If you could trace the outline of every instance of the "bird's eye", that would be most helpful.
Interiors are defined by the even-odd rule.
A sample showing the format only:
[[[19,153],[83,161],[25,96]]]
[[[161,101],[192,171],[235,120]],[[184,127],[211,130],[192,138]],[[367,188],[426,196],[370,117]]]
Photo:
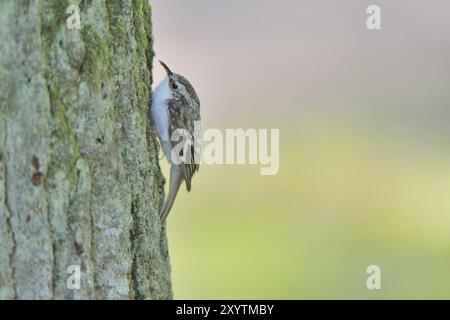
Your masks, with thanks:
[[[178,85],[174,82],[173,84],[172,82],[172,88],[174,89],[178,89]]]

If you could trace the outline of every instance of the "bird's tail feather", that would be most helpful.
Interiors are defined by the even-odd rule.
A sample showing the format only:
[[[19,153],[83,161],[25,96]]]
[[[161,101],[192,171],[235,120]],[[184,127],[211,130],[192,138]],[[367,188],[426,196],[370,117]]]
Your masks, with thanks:
[[[169,193],[167,197],[166,201],[164,205],[160,211],[160,219],[163,224],[168,215],[172,207],[178,192],[179,188],[181,184],[182,180],[180,172],[180,169],[178,165],[172,165],[170,171],[170,180]]]

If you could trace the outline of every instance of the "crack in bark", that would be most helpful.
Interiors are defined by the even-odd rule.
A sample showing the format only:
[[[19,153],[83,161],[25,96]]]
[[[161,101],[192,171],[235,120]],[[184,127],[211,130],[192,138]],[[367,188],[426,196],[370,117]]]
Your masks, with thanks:
[[[132,228],[130,228],[130,234],[131,250],[133,257],[132,256],[132,261],[130,275],[132,286],[132,288],[134,292],[133,296],[137,299],[141,299],[144,298],[140,296],[138,287],[137,276],[138,261],[137,254],[136,245],[135,243],[136,239],[135,232],[136,234],[138,228],[135,215],[135,207],[134,200],[132,200],[131,203],[131,213],[133,221]]]
[[[97,276],[95,271],[94,247],[94,221],[92,213],[89,207],[90,228],[90,233],[89,254],[89,259],[91,263],[91,268],[93,271],[92,278],[93,284],[93,288],[92,293],[93,291],[94,298],[97,298],[97,288],[96,290],[98,283]],[[90,180],[91,184],[92,186],[92,180],[91,182]]]
[[[51,218],[50,217],[50,211],[49,204],[47,196],[47,191],[45,196],[47,207],[47,223],[49,227],[49,237],[51,242],[52,250],[52,265],[51,280],[52,296],[55,297],[56,281],[56,255],[54,235],[54,231],[50,222]],[[52,99],[50,87],[50,80],[46,73],[45,78],[47,85],[47,93],[49,101],[50,108],[49,112],[50,114],[50,119],[52,115]],[[46,180],[44,180],[44,184],[43,189],[46,190]],[[49,159],[49,166],[51,163],[51,159]],[[47,170],[48,173],[48,167]]]
[[[4,153],[3,162],[4,189],[4,203],[7,214],[6,223],[8,229],[8,233],[10,234],[12,242],[12,246],[11,251],[9,255],[9,266],[11,270],[11,278],[13,289],[14,295],[14,299],[18,298],[17,297],[17,292],[15,276],[15,269],[13,265],[13,261],[16,249],[16,241],[14,232],[12,227],[11,220],[11,209],[9,205],[8,196],[8,189],[7,191],[8,183],[8,178],[7,173],[8,175],[7,164],[7,152],[5,149]],[[7,136],[7,121],[5,118],[5,135],[3,145],[6,146]]]

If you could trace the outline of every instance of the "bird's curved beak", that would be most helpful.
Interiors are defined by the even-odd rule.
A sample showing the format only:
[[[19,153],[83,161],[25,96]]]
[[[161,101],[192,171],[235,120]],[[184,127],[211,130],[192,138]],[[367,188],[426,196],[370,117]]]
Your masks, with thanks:
[[[159,62],[163,67],[169,76],[171,76],[173,73],[172,72],[167,65],[163,62],[159,60]]]

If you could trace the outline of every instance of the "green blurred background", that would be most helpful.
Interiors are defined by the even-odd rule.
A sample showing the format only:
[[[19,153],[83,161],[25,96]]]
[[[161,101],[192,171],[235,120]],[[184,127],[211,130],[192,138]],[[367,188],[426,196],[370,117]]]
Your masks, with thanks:
[[[450,2],[443,0],[419,1],[324,1],[268,1],[152,0],[156,57],[192,81],[202,102],[203,128],[280,128],[280,170],[276,176],[260,176],[259,166],[241,165],[203,166],[194,179],[192,193],[188,194],[183,188],[168,219],[168,230],[175,299],[326,298],[450,298],[450,42]],[[382,8],[382,31],[369,31],[366,27],[366,7],[376,2]],[[366,268],[373,263],[381,268],[381,290],[368,290]],[[155,65],[155,83],[162,79],[165,72]],[[169,167],[163,162],[166,177]]]

